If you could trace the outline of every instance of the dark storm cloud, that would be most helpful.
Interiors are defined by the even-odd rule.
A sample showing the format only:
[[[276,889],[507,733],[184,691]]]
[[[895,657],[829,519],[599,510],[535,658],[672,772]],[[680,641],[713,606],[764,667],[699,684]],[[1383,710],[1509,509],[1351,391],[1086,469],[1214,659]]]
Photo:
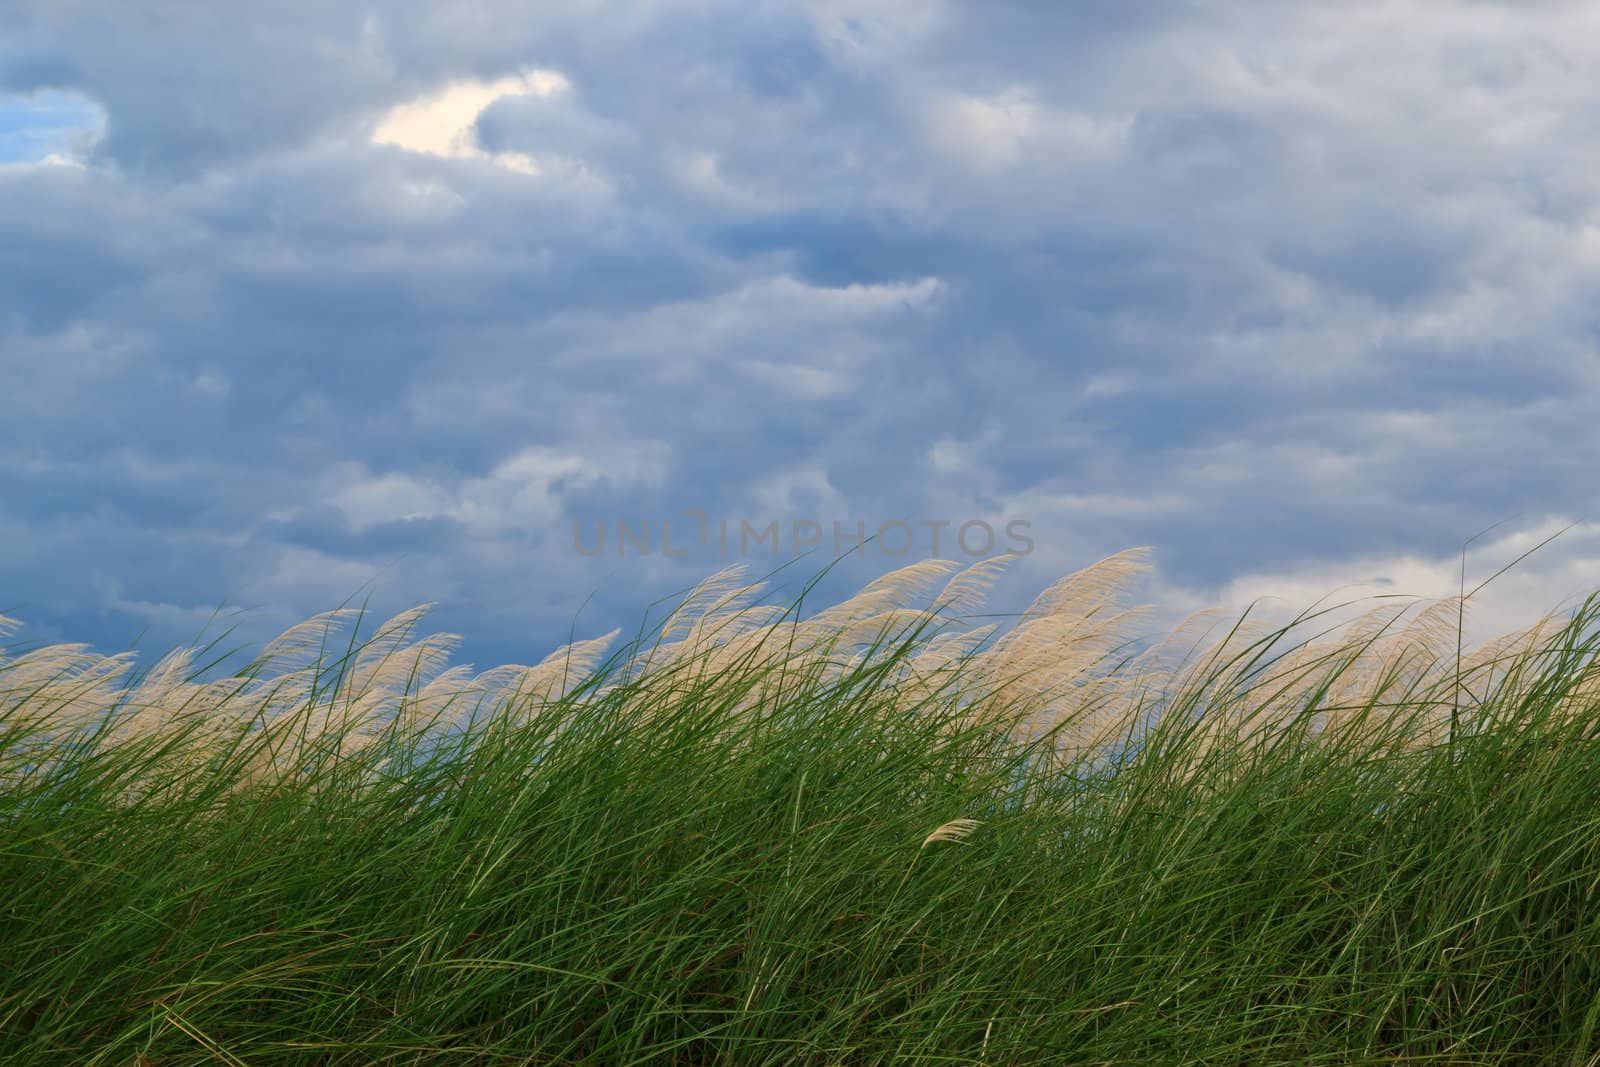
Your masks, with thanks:
[[[583,633],[634,622],[645,603],[724,562],[703,545],[682,560],[577,554],[571,523],[658,522],[690,507],[737,520],[1031,519],[1038,542],[1012,592],[1134,543],[1154,543],[1170,591],[1198,596],[1413,557],[1440,563],[1476,530],[1517,511],[1535,521],[1588,517],[1597,448],[1595,161],[1594,35],[1583,5],[1417,5],[1400,33],[1384,5],[855,0],[366,6],[30,3],[0,9],[0,490],[4,599],[41,635],[116,645],[148,624],[153,645],[189,638],[221,600],[246,605],[256,638],[338,603],[376,577],[378,611],[439,599],[438,624],[468,633],[468,659],[530,659],[563,638],[586,597]],[[846,578],[869,578],[893,560],[850,560]],[[1569,552],[1569,577],[1591,573],[1584,540]]]

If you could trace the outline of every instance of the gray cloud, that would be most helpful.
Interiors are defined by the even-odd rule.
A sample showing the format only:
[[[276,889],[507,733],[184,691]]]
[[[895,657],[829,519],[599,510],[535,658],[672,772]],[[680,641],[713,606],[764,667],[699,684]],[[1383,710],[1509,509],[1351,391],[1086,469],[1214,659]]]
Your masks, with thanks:
[[[590,558],[572,550],[571,524],[667,518],[688,507],[738,520],[1030,519],[1040,548],[1020,566],[1013,593],[1129,544],[1154,543],[1168,588],[1192,597],[1402,558],[1447,559],[1466,537],[1502,517],[1586,517],[1597,448],[1595,182],[1594,18],[1585,5],[1413,4],[1400,28],[1387,5],[929,3],[925,0],[449,6],[124,7],[87,2],[17,5],[0,14],[0,83],[17,158],[0,166],[0,457],[0,576],[31,631],[111,644],[148,624],[153,644],[187,639],[223,597],[253,608],[245,630],[258,637],[337,603],[376,575],[379,608],[437,599],[474,660],[527,659],[565,635],[581,605],[594,630],[632,623],[645,602],[704,575],[718,555]],[[41,162],[55,117],[26,110],[39,89],[77,94],[106,115],[69,162]],[[372,140],[398,107],[435,102],[433,151]],[[890,565],[871,555],[844,566],[840,587]],[[509,96],[440,93],[527,77]]]

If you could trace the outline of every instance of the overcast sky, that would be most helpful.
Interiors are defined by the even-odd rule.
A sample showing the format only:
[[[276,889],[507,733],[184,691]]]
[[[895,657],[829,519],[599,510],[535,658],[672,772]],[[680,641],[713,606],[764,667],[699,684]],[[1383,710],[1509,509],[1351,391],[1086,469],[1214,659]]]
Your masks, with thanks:
[[[1486,610],[1509,625],[1600,586],[1600,7],[1588,1],[1292,3],[1285,0],[582,0],[370,3],[9,0],[0,4],[0,610],[25,621],[22,639],[161,651],[193,639],[221,603],[253,642],[369,588],[375,612],[438,600],[430,627],[464,634],[467,663],[532,662],[564,639],[637,623],[646,606],[742,554],[759,573],[792,559],[796,521],[824,531],[806,575],[833,557],[833,534],[906,523],[843,564],[841,589],[921,557],[971,558],[952,539],[998,551],[1029,541],[1000,597],[1022,598],[1054,578],[1127,546],[1152,545],[1158,570],[1146,595],[1174,610],[1276,594],[1300,607],[1346,583],[1426,596],[1455,590],[1463,541],[1506,518],[1468,557],[1469,579],[1484,576],[1563,525],[1580,524],[1485,593]],[[739,551],[740,522],[782,539]]]

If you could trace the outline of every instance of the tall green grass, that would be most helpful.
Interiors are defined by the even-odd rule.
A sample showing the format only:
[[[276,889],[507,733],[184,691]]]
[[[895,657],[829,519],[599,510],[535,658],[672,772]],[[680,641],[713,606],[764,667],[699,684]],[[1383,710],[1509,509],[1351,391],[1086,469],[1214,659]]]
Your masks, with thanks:
[[[1144,562],[1132,552],[1058,582],[1004,633],[964,625],[999,565],[917,564],[816,615],[764,604],[738,572],[724,572],[606,659],[604,642],[578,643],[534,667],[444,670],[450,638],[410,639],[422,609],[394,618],[361,643],[353,612],[332,612],[293,629],[236,677],[203,683],[187,651],[128,681],[129,662],[65,646],[0,659],[0,1061],[8,1064],[725,1063],[1600,1063],[1600,604],[1458,656],[1454,600],[1403,615],[1384,608],[1317,637],[1315,616],[1283,629],[1198,619],[1155,647],[1130,646],[1126,586]]]

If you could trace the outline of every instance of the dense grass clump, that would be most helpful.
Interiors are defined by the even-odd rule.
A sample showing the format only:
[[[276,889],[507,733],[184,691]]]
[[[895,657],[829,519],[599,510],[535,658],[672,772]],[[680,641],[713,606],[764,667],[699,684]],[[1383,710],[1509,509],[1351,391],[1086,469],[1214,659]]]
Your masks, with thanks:
[[[535,667],[443,670],[451,638],[409,639],[422,609],[393,618],[362,644],[336,638],[352,612],[324,614],[282,636],[238,677],[201,683],[186,651],[126,684],[128,662],[65,645],[0,659],[0,1061],[8,1064],[725,1063],[1600,1063],[1600,680],[1596,605],[1464,653],[1458,649],[1460,602],[1371,613],[1328,634],[1194,621],[1157,646],[1132,648],[1123,591],[1144,557],[1127,552],[1061,581],[1004,633],[962,626],[1000,565],[916,564],[811,617],[763,604],[737,571],[703,583],[665,623],[605,659],[605,640],[570,646]]]

